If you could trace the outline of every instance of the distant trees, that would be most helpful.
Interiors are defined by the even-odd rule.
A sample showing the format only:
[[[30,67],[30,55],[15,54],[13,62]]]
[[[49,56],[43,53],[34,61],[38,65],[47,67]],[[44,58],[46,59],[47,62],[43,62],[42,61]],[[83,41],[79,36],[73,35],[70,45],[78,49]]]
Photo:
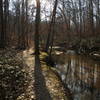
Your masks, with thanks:
[[[9,1],[7,0],[2,1],[4,0],[0,0],[0,26],[1,24],[0,29],[0,48],[5,48],[6,45],[7,47],[7,28],[8,22],[9,8]]]
[[[19,21],[18,26],[18,48],[21,49],[26,49],[28,45],[28,38],[27,33],[28,35],[27,31],[28,33],[28,25],[27,27],[28,23],[28,0],[22,0],[22,2],[18,1],[17,0],[18,4],[17,6],[19,7],[15,9],[17,10],[16,15],[17,17],[18,15],[17,20],[19,20],[18,23]],[[18,13],[17,14],[17,12],[18,12]]]
[[[24,49],[28,47],[29,47],[29,38],[32,38],[28,35],[32,35],[29,33],[32,33],[33,29],[29,28],[32,27],[32,21],[29,21],[32,19],[28,19],[31,18],[31,14],[30,13],[30,18],[29,16],[29,12],[31,9],[29,5],[29,1],[27,0],[16,0],[12,1],[6,0],[0,0],[0,47],[3,48],[11,46],[15,46],[19,49]],[[10,5],[11,7],[8,6]]]
[[[100,29],[98,28],[100,25],[100,1],[98,0],[63,0],[54,0],[52,6],[51,5],[52,11],[50,9],[47,13],[45,9],[44,12],[44,13],[46,16],[41,23],[42,24],[41,27],[45,29],[42,33],[41,36],[41,40],[42,38],[44,44],[41,45],[46,45],[45,47],[45,51],[49,53],[52,51],[52,46],[55,45],[62,45],[68,48],[74,48],[81,49],[82,47],[90,49],[96,44],[96,41],[100,41],[100,40],[96,38],[98,38],[98,34],[100,37]],[[44,41],[45,38],[48,41]],[[48,18],[48,22],[47,20],[46,18]]]
[[[14,1],[6,0],[0,0],[0,47],[3,48],[8,46],[12,46],[12,45],[20,49],[24,49],[28,47],[32,43],[28,43],[31,41],[32,42],[34,41],[32,39],[34,35],[36,39],[35,41],[35,45],[37,49],[38,47],[37,45],[42,45],[45,49],[45,51],[49,53],[52,52],[52,46],[55,45],[61,45],[62,43],[68,47],[72,47],[76,45],[79,47],[80,44],[80,46],[84,44],[87,44],[84,42],[89,41],[89,44],[86,45],[94,44],[95,41],[91,38],[98,38],[97,34],[98,35],[100,35],[100,0],[54,0],[48,1],[50,0],[45,1],[45,3],[42,0],[41,3],[41,8],[39,8],[39,4],[37,4],[38,6],[38,10],[35,4],[31,4],[30,2],[32,1],[28,0],[12,0]],[[39,25],[40,21],[40,14],[38,13],[41,13],[41,25]],[[41,44],[37,41],[40,39],[41,39]],[[41,34],[39,36],[39,32],[40,30]],[[36,19],[38,16],[38,20]],[[38,49],[35,51],[39,51]],[[36,1],[39,2],[38,0]],[[36,17],[35,15],[36,13]],[[36,30],[35,28],[36,26]]]
[[[100,35],[100,29],[97,28],[100,26],[99,22],[100,24],[100,1],[98,0],[87,0],[89,1],[85,0],[60,0],[59,3],[60,6],[58,6],[59,10],[57,10],[57,15],[58,19],[57,17],[57,22],[60,21],[62,21],[63,29],[61,28],[63,30],[62,35],[63,33],[63,40],[65,40],[65,35],[66,37],[66,44],[70,46],[75,44],[76,43],[76,45],[82,45],[83,43],[84,42],[88,40],[89,40],[91,44],[92,43],[94,42],[90,39],[93,37],[97,37],[97,34]],[[75,43],[74,37],[76,40],[76,41]],[[64,31],[65,29],[65,33],[64,35]],[[68,43],[67,41],[68,39]],[[74,43],[73,41],[74,40]]]

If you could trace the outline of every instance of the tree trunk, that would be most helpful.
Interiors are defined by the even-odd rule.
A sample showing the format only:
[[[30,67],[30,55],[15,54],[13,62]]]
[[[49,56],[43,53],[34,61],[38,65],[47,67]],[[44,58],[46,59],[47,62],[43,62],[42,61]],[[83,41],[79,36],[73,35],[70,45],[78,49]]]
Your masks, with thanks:
[[[35,26],[35,33],[34,37],[35,47],[35,55],[38,56],[39,54],[39,35],[40,21],[40,0],[36,0],[37,10],[36,8],[36,13]]]
[[[1,24],[0,28],[1,26],[0,37],[0,48],[5,48],[5,39],[4,26],[4,18],[3,13],[4,15],[3,10],[3,0],[0,0],[0,26]]]
[[[89,25],[90,35],[93,35],[94,31],[94,25],[93,12],[93,0],[89,0]]]
[[[54,28],[53,30],[55,22],[56,13],[58,2],[58,0],[55,0],[55,2],[53,10],[52,18],[50,24],[49,30],[47,38],[46,46],[45,51],[48,52],[49,48],[49,46],[53,44],[53,39],[54,37],[53,32]],[[52,50],[52,45],[51,48]]]

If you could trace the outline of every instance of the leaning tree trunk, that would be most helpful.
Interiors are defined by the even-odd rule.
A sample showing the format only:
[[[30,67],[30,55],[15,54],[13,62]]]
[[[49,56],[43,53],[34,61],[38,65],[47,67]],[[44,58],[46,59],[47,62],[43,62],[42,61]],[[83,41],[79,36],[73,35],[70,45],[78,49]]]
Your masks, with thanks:
[[[58,2],[58,0],[55,0],[55,4],[54,5],[52,17],[50,25],[48,34],[47,39],[45,50],[47,53],[49,49],[49,47],[50,45],[52,50],[52,48],[54,35],[53,33],[54,31],[54,27],[55,21],[56,13]],[[51,49],[50,53],[52,51]]]

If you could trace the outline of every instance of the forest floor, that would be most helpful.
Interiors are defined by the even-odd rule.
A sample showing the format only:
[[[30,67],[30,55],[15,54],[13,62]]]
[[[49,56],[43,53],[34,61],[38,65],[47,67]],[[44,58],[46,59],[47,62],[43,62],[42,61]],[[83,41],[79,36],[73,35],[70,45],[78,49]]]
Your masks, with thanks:
[[[33,49],[22,51],[19,52],[15,50],[11,50],[7,49],[9,50],[0,50],[0,100],[69,100],[68,95],[66,95],[66,93],[62,84],[57,75],[52,71],[50,67],[46,65],[46,63],[42,61],[43,57],[47,56],[45,55],[47,54],[43,53],[40,55],[41,63],[41,68],[35,68],[35,62],[34,55],[31,54],[34,52]],[[37,99],[37,96],[41,97]],[[37,80],[37,84],[36,82]]]

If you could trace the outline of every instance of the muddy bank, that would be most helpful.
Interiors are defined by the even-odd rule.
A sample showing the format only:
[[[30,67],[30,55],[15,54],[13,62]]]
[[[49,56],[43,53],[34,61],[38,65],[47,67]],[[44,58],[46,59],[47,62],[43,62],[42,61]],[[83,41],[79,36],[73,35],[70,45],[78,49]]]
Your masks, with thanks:
[[[54,97],[52,98],[55,98],[54,100],[56,100],[56,98],[57,97],[58,99],[57,100],[72,100],[72,94],[70,90],[68,88],[63,82],[56,69],[57,68],[55,68],[49,64],[46,63],[49,63],[45,61],[48,61],[45,59],[49,56],[44,52],[45,53],[42,52],[40,56],[42,69],[43,69],[43,73],[44,73],[46,72],[45,76],[47,81],[47,83],[49,79],[53,80],[50,82],[54,82],[50,85],[52,86],[54,91],[56,92],[54,94],[53,91],[50,90],[50,87],[49,87],[49,91],[51,91],[52,94],[53,92]],[[51,84],[47,85],[48,86],[51,86],[49,85]],[[58,95],[58,97],[56,96],[57,95]]]

